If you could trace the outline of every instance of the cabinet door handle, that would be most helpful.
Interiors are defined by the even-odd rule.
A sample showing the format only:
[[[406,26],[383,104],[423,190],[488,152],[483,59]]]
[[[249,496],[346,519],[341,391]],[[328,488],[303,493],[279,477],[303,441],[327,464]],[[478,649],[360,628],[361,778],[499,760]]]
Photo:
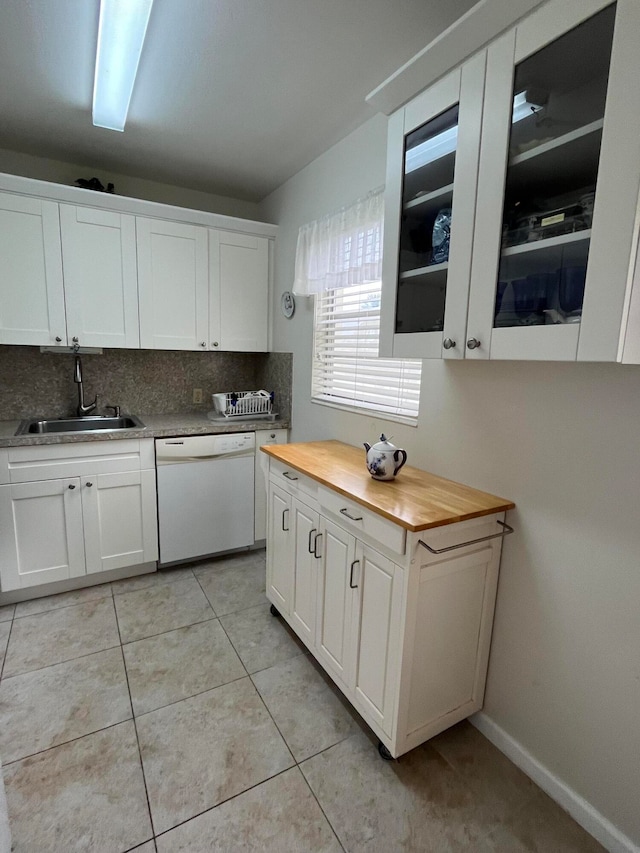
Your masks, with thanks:
[[[357,563],[358,565],[360,561],[356,559],[351,563],[350,574],[349,586],[353,589],[358,588],[358,585],[353,583],[353,578],[354,568]]]
[[[456,347],[456,341],[448,337],[444,339],[443,344],[444,349],[448,350]]]
[[[286,472],[283,472],[283,476],[288,479],[293,481],[298,480],[298,477],[296,476],[291,475],[288,471],[284,471]]]
[[[69,484],[68,487],[69,490],[73,490],[77,487],[73,484]]]
[[[311,554],[315,554],[315,541],[314,543],[314,547],[312,547],[311,541],[313,534],[317,533],[317,529],[314,528],[310,530],[308,540],[308,552]]]
[[[200,344],[200,345],[202,348],[206,348],[207,345],[205,341],[202,341]]]
[[[362,516],[358,517],[353,516],[349,514],[348,508],[342,508],[339,512],[348,518],[353,521],[362,521],[363,517]]]
[[[88,487],[92,487],[93,485],[93,483],[91,482],[86,482],[86,486]]]
[[[288,532],[289,528],[285,526],[285,513],[289,513],[289,508],[285,508],[282,512],[282,529],[284,532]]]
[[[56,336],[55,339],[56,342],[59,343],[63,340],[62,339],[60,336]]]
[[[321,559],[322,555],[318,553],[317,549],[318,541],[322,536],[323,534],[321,533],[317,533],[314,542],[313,553],[315,558],[317,559]]]
[[[473,337],[467,341],[467,348],[471,350],[478,348],[481,346],[481,342],[477,339]]]

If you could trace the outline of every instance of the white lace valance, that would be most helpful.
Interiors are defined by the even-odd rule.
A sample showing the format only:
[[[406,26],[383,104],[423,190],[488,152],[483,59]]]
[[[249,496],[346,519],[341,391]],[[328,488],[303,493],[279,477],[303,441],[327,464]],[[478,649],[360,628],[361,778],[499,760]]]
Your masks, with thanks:
[[[381,280],[382,261],[383,190],[379,189],[337,213],[323,217],[300,228],[298,237],[293,292],[300,295],[309,295],[331,289]]]

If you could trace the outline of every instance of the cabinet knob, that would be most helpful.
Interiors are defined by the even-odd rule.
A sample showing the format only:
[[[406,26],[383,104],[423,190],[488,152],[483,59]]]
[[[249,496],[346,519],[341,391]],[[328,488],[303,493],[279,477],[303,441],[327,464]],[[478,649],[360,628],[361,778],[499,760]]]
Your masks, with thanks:
[[[467,342],[467,348],[471,350],[481,347],[481,343],[478,339],[474,338],[470,338]]]
[[[56,336],[55,339],[56,342],[59,343],[63,340],[62,339],[60,336]]]
[[[88,487],[92,487],[93,483],[91,482],[86,482],[86,486]]]
[[[202,348],[206,348],[207,345],[205,341],[202,341],[200,344],[200,345]]]
[[[219,345],[218,341],[214,341],[213,343],[212,341],[212,346],[214,347],[218,347]]]
[[[270,436],[271,439],[275,439],[276,438],[276,434],[275,433],[271,433]]]
[[[456,341],[452,340],[452,339],[448,337],[444,339],[443,344],[444,349],[448,350],[456,347]]]
[[[73,343],[77,343],[79,342],[79,338],[76,336],[75,335],[72,339]]]
[[[69,490],[73,490],[77,487],[73,484],[69,484],[68,487]]]

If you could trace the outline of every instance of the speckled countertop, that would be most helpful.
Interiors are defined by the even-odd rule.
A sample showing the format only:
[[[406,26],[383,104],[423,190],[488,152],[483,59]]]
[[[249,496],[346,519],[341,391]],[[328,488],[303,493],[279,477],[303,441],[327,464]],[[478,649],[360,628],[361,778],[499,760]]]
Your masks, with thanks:
[[[12,447],[30,445],[42,445],[89,441],[118,440],[136,438],[150,438],[187,435],[215,434],[237,432],[251,432],[257,430],[282,429],[290,427],[290,422],[284,419],[268,420],[264,419],[239,421],[232,419],[211,420],[200,414],[169,414],[165,415],[139,415],[140,420],[146,425],[142,428],[109,432],[73,433],[15,435],[21,421],[0,421],[0,447]]]

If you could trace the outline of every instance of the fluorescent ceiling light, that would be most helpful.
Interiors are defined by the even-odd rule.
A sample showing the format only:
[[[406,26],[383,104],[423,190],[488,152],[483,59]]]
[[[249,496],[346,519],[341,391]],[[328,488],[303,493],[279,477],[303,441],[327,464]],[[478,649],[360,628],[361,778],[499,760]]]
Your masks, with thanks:
[[[405,174],[413,171],[456,151],[458,129],[457,124],[423,142],[413,148],[406,151],[405,158]],[[512,115],[512,123],[515,123],[533,114],[541,109],[542,105],[527,100],[527,92],[523,92],[514,95]]]
[[[93,98],[93,125],[123,132],[125,124],[144,40],[152,6],[154,0],[101,0]]]

